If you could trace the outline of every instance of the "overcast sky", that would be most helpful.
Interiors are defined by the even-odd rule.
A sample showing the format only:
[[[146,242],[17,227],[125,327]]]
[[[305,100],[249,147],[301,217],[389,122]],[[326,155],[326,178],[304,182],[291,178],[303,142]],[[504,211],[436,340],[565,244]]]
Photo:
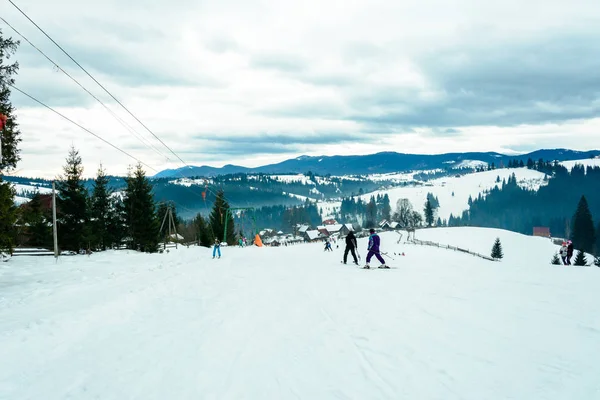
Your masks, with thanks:
[[[600,3],[596,0],[488,0],[319,1],[177,0],[13,0],[189,165],[261,165],[303,155],[367,154],[382,151],[433,153],[472,151],[524,152],[542,148],[600,149]],[[184,165],[100,89],[8,2],[1,0],[0,15],[103,101],[144,139],[140,140],[23,40],[15,58],[21,64],[15,85],[149,164],[148,173]],[[134,161],[19,94],[12,93],[23,138],[21,163],[15,174],[52,177],[59,174],[71,144],[81,151],[87,176],[93,176],[101,162],[111,174],[123,175]],[[18,37],[9,27],[0,22],[3,36]]]

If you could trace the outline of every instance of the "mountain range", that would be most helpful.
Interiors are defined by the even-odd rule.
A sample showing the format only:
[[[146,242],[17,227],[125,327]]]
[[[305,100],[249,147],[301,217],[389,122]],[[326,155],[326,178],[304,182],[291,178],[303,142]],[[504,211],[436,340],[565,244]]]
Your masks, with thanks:
[[[166,169],[156,174],[153,178],[190,177],[200,176],[209,177],[221,175],[241,173],[264,173],[268,174],[285,173],[306,173],[310,171],[315,174],[322,175],[356,175],[397,172],[417,170],[443,169],[468,165],[472,160],[487,164],[505,165],[512,160],[527,162],[530,158],[535,161],[540,159],[547,160],[566,161],[600,156],[600,150],[580,151],[565,149],[543,149],[528,153],[517,155],[507,155],[494,152],[478,152],[434,154],[409,154],[393,152],[383,152],[367,155],[337,156],[302,156],[277,163],[251,168],[229,164],[222,167],[200,166],[188,166],[177,169]]]

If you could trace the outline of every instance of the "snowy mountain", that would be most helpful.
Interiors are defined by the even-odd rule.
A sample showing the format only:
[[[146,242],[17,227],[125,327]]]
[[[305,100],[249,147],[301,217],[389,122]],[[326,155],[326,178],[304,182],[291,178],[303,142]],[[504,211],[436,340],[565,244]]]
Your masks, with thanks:
[[[552,266],[549,261],[558,248],[547,239],[492,229],[464,228],[418,229],[417,239],[436,241],[489,255],[494,239],[499,236],[506,256],[498,263],[457,251],[399,243],[397,232],[381,233],[382,249],[388,253],[386,260],[395,270],[365,270],[341,264],[342,246],[326,253],[320,243],[278,247],[223,248],[223,258],[212,260],[210,248],[184,247],[160,255],[123,251],[60,258],[57,263],[52,257],[15,257],[0,266],[0,399],[198,399],[444,399],[537,399],[554,400],[599,398],[600,308],[596,306],[600,283],[600,268]],[[359,239],[359,250],[364,263],[366,239]]]
[[[156,178],[171,177],[175,178],[201,176],[208,177],[219,175],[239,173],[263,173],[268,174],[291,173],[305,173],[309,171],[321,175],[345,175],[385,173],[453,167],[458,168],[473,168],[494,163],[508,165],[509,160],[514,160],[526,162],[530,158],[535,161],[539,159],[561,161],[588,158],[598,155],[600,151],[596,150],[583,152],[564,149],[538,150],[530,153],[519,155],[505,155],[493,152],[450,153],[437,155],[419,154],[408,154],[392,152],[384,152],[370,155],[348,156],[303,156],[273,164],[252,168],[230,165],[219,168],[204,166],[188,166],[177,169],[164,170],[155,175]]]

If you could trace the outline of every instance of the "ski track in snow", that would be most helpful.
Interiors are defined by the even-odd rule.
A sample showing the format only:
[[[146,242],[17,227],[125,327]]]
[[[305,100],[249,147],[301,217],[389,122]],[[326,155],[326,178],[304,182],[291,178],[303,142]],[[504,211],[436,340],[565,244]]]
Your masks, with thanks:
[[[274,248],[223,248],[223,258],[212,260],[209,249],[186,247],[160,255],[117,252],[60,258],[58,262],[48,257],[16,257],[0,266],[0,399],[255,399],[259,398],[288,399],[600,399],[598,356],[600,352],[600,309],[596,306],[600,268],[555,268],[547,263],[556,247],[547,241],[502,231],[465,228],[418,231],[418,238],[460,245],[465,241],[487,254],[496,236],[501,236],[506,258],[499,264],[443,249],[396,243],[397,233],[382,233],[382,248],[390,252],[398,269],[367,271],[339,263],[344,247],[325,253],[320,243]],[[366,239],[359,239],[359,252],[365,257]],[[392,254],[405,251],[405,257]]]

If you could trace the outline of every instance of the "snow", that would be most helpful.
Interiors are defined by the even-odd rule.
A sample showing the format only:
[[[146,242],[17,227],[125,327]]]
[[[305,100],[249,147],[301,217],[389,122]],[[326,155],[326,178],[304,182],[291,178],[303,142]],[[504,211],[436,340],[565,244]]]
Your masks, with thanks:
[[[24,197],[19,196],[15,196],[14,201],[15,205],[19,206],[20,205],[25,204],[23,203],[28,203],[31,199]]]
[[[198,185],[202,186],[208,184],[213,184],[212,180],[203,178],[201,179],[180,178],[175,180],[169,181],[170,185],[171,184],[181,185],[186,187],[190,187],[193,185]]]
[[[451,168],[455,169],[466,168],[474,169],[482,167],[487,167],[488,163],[483,161],[477,160],[464,160]]]
[[[124,251],[60,258],[57,263],[52,257],[14,257],[0,268],[0,399],[239,399],[338,398],[361,399],[598,399],[600,392],[600,309],[596,304],[600,285],[600,269],[552,266],[548,262],[556,248],[547,240],[494,229],[448,228],[417,231],[417,238],[427,237],[469,245],[488,254],[495,238],[500,236],[506,258],[500,262],[489,262],[470,255],[442,249],[397,243],[398,233],[381,233],[382,249],[396,259],[389,262],[398,269],[368,271],[340,264],[343,246],[324,253],[322,243],[275,247],[222,248],[222,259],[211,260],[211,249],[181,246],[167,253],[150,255]],[[358,239],[360,255],[365,256],[366,238]]]
[[[567,161],[564,161],[560,163],[562,165],[569,170],[570,170],[576,165],[582,165],[586,167],[600,167],[600,158],[588,159],[590,158],[586,159],[576,160]]]
[[[494,170],[440,178],[430,180],[424,185],[412,185],[380,190],[359,196],[364,202],[368,202],[371,196],[383,195],[388,194],[393,213],[396,209],[397,200],[404,198],[408,198],[414,209],[422,213],[423,206],[427,197],[427,193],[431,193],[439,199],[440,207],[437,211],[436,218],[448,219],[450,215],[460,216],[464,210],[468,210],[468,199],[470,195],[474,200],[479,194],[491,189],[496,185],[501,186],[501,182],[497,184],[496,180],[499,176],[501,181],[508,178],[514,173],[520,186],[532,190],[537,190],[544,184],[544,173],[526,168],[503,168]],[[337,201],[333,202],[319,202],[318,206],[327,214],[332,213],[333,209],[341,207],[341,202]]]
[[[20,194],[27,191],[32,192],[38,192],[41,194],[51,194],[52,192],[52,188],[45,187],[33,184],[32,185],[16,184],[13,183],[13,187],[14,187],[17,194]]]
[[[315,184],[308,176],[301,174],[294,174],[292,175],[271,175],[269,176],[271,179],[286,183],[293,183],[298,182],[302,184],[309,185],[315,185]]]

